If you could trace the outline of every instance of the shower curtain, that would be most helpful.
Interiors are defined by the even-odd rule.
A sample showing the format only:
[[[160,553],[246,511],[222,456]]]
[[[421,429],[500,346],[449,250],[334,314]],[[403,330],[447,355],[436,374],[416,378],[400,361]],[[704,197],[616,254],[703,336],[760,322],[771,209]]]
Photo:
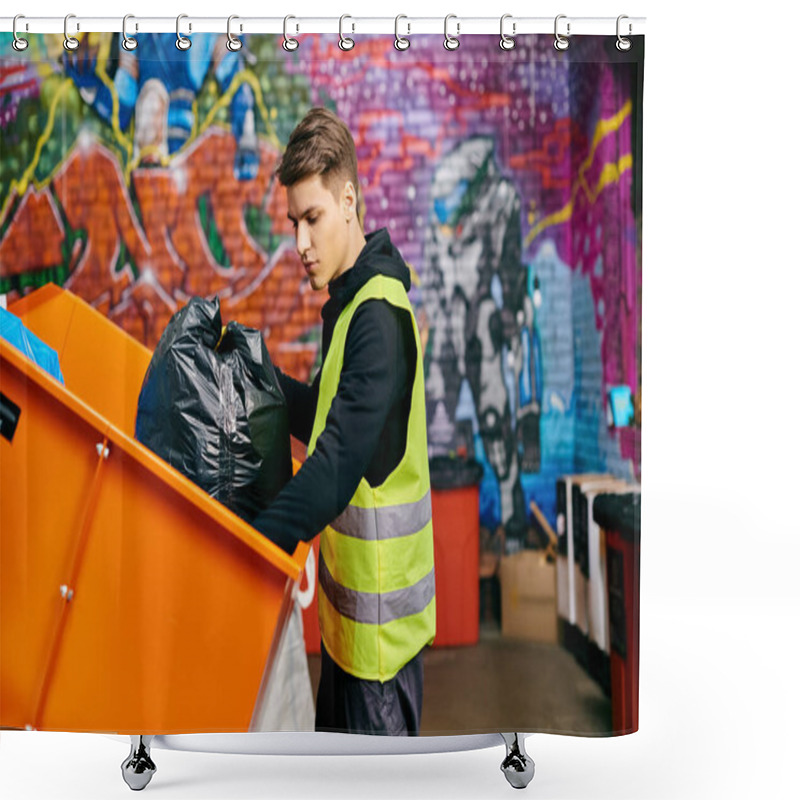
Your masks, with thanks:
[[[497,35],[468,35],[448,51],[441,35],[415,34],[403,50],[387,35],[356,35],[348,51],[333,34],[306,34],[288,51],[281,36],[246,34],[233,50],[224,34],[190,34],[191,48],[179,50],[174,33],[138,34],[136,49],[124,48],[120,34],[87,32],[67,51],[60,35],[28,34],[28,49],[15,51],[10,33],[0,33],[0,292],[9,311],[61,356],[63,388],[1,340],[3,416],[14,420],[14,432],[1,438],[0,727],[167,733],[313,729],[313,694],[319,671],[315,545],[287,556],[142,448],[132,435],[132,416],[146,363],[172,316],[193,297],[219,298],[223,319],[261,330],[273,363],[300,381],[311,381],[321,364],[321,309],[329,295],[311,290],[297,252],[284,189],[273,174],[292,130],[312,106],[327,107],[346,123],[356,144],[364,233],[386,230],[411,270],[410,297],[422,344],[436,551],[437,639],[426,650],[422,735],[517,730],[598,735],[637,729],[639,484],[641,479],[641,177],[643,36],[621,51],[614,36],[575,36],[560,50],[551,35],[517,35],[512,50],[499,48]],[[507,695],[512,673],[524,701]],[[293,441],[297,469],[306,455]]]

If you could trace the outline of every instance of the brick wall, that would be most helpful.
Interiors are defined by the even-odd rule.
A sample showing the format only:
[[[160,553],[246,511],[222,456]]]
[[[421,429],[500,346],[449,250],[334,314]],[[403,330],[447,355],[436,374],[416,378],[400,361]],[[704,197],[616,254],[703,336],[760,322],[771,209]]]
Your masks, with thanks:
[[[359,37],[354,51],[341,53],[335,36],[306,36],[295,55],[282,52],[279,37],[250,37],[247,44],[257,63],[244,65],[255,86],[260,165],[256,178],[238,181],[232,172],[238,146],[224,102],[214,119],[203,116],[221,98],[210,71],[197,96],[196,136],[163,166],[134,165],[116,133],[57,72],[31,69],[31,59],[57,66],[55,37],[33,37],[27,56],[4,46],[0,52],[0,87],[6,87],[0,125],[0,291],[12,299],[49,280],[66,285],[152,348],[171,315],[193,294],[221,296],[223,316],[263,330],[275,363],[306,380],[319,362],[319,312],[327,294],[310,292],[293,245],[284,192],[271,178],[281,147],[306,107],[317,104],[332,106],[350,127],[356,143],[366,210],[366,231],[386,226],[416,277],[411,299],[421,311],[431,252],[428,244],[437,166],[467,140],[482,135],[493,140],[492,169],[511,186],[519,205],[518,266],[505,267],[540,280],[543,303],[524,324],[536,327],[541,349],[539,471],[514,473],[528,500],[533,499],[555,521],[555,477],[566,472],[606,469],[626,477],[640,474],[639,428],[616,432],[605,424],[605,393],[610,385],[627,384],[638,394],[640,381],[641,269],[632,195],[633,165],[631,126],[635,116],[627,68],[595,42],[575,43],[567,53],[556,53],[550,36],[519,37],[515,51],[500,52],[495,36],[467,37],[453,54],[443,50],[440,36],[416,36],[410,51],[397,53],[390,37]],[[496,507],[501,488],[491,474],[484,487],[483,508]],[[47,128],[48,118],[64,123]],[[192,57],[176,51],[170,59]]]

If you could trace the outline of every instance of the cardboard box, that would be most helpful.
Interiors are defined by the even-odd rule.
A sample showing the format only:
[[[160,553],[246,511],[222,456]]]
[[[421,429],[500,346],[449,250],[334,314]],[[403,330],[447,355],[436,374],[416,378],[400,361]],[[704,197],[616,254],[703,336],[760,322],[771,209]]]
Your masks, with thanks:
[[[538,642],[557,643],[556,574],[556,563],[547,563],[545,552],[538,550],[523,550],[515,554],[503,557],[500,566],[502,632],[504,636]]]

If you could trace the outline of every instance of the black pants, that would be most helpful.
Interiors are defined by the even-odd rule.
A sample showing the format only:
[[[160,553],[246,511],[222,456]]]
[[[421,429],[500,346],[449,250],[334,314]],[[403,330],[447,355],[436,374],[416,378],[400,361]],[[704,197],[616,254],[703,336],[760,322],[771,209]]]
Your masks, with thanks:
[[[341,669],[331,658],[322,643],[321,650],[321,677],[317,696],[315,730],[320,731],[392,735],[418,735],[422,708],[423,682],[423,664],[421,651],[390,680],[385,682],[358,679]]]

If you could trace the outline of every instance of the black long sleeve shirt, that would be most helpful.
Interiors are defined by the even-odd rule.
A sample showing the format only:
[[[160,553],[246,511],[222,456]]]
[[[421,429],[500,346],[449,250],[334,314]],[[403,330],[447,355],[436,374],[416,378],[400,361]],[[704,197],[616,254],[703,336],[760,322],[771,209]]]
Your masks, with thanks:
[[[345,509],[363,476],[373,486],[380,485],[398,464],[405,450],[411,397],[417,354],[410,314],[382,300],[369,300],[360,306],[349,325],[338,389],[313,453],[270,505],[255,518],[253,525],[287,552],[293,552],[299,541],[309,541]],[[367,235],[367,243],[352,268],[328,285],[330,298],[323,308],[323,363],[339,314],[359,290],[374,274],[388,274],[401,280],[407,291],[410,285],[410,272],[384,229]],[[308,444],[316,412],[320,377],[319,372],[310,386],[278,371],[279,380],[287,400],[291,435]]]

